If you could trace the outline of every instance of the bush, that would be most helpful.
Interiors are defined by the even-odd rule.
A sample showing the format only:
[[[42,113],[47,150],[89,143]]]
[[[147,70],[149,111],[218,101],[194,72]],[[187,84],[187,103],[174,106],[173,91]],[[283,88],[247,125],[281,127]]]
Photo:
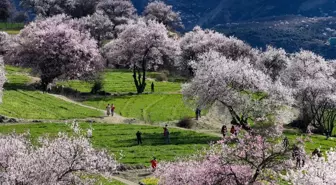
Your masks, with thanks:
[[[168,77],[167,74],[163,73],[160,73],[156,75],[155,80],[158,81],[168,81]]]
[[[102,90],[103,88],[103,81],[101,77],[99,77],[94,80],[94,84],[91,90],[92,95],[93,94],[96,94]]]
[[[191,129],[194,125],[195,123],[193,119],[188,117],[186,118],[184,118],[177,123],[177,126],[183,128]]]

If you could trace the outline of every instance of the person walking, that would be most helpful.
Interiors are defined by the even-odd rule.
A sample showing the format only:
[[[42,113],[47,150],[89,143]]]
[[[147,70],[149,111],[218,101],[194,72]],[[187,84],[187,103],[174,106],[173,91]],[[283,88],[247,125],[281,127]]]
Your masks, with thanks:
[[[221,132],[223,136],[223,138],[225,138],[227,131],[227,126],[225,125],[223,125],[221,131]]]
[[[198,118],[201,118],[201,110],[198,106],[195,111],[196,116],[196,120],[198,120]]]
[[[151,92],[154,93],[154,83],[152,81],[151,86]]]
[[[111,107],[109,103],[106,107],[106,112],[107,116],[110,116],[111,112]]]
[[[230,130],[231,135],[235,134],[235,128],[232,124],[232,126]]]
[[[138,146],[140,144],[142,144],[142,138],[141,137],[142,133],[139,131],[138,130],[136,134]]]
[[[150,161],[151,163],[152,171],[156,171],[155,170],[157,166],[157,161],[155,157],[152,157],[154,158]]]
[[[115,107],[114,104],[112,104],[111,109],[111,116],[114,116]]]
[[[167,127],[167,125],[164,125],[166,126],[162,129],[164,129],[164,134],[163,132],[164,136],[164,139],[166,144],[169,144],[170,142],[170,136],[168,135],[170,135],[169,131]]]

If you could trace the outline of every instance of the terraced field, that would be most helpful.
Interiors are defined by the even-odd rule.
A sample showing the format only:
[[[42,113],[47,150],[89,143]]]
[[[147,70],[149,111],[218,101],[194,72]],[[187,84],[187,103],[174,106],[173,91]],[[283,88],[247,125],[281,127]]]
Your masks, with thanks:
[[[193,116],[194,114],[193,110],[185,105],[182,99],[182,94],[143,94],[145,95],[124,96],[116,97],[100,98],[96,98],[85,101],[82,103],[101,109],[105,109],[106,105],[113,103],[116,107],[116,112],[125,117],[131,117],[141,119],[145,121],[150,122],[169,121],[181,119],[181,118]]]
[[[219,137],[206,134],[198,133],[192,131],[173,128],[169,128],[170,134],[171,144],[164,144],[163,131],[162,127],[158,127],[142,125],[102,124],[97,123],[93,125],[93,135],[92,142],[94,147],[107,149],[111,153],[115,154],[117,159],[122,163],[132,165],[143,165],[150,166],[149,160],[150,161],[154,155],[159,161],[170,161],[176,158],[193,154],[197,151],[205,147],[208,147],[210,142],[219,140]],[[59,131],[72,133],[69,127],[63,123],[43,123],[39,124],[6,125],[0,125],[0,133],[11,133],[14,129],[17,133],[21,133],[30,130],[31,137],[34,141],[40,136],[44,134],[49,134],[50,137],[56,136]],[[135,133],[138,131],[142,132],[143,144],[141,145],[137,145]],[[89,127],[89,124],[85,123],[79,124],[85,133],[85,129]]]
[[[47,94],[44,94],[39,91],[33,90],[27,86],[27,83],[31,81],[31,78],[26,74],[30,71],[27,69],[17,68],[9,66],[6,66],[6,75],[8,82],[4,86],[4,91],[3,102],[0,106],[0,114],[11,117],[30,119],[67,119],[78,118],[95,117],[99,117],[103,115],[102,112],[82,107],[59,99]]]
[[[124,70],[107,70],[103,75],[104,83],[103,90],[107,92],[116,93],[121,93],[136,92],[136,90],[133,79],[132,75],[134,75],[132,73]],[[155,88],[155,92],[176,92],[180,91],[181,87],[181,83],[165,82],[160,82],[151,80],[147,80],[147,86],[145,92],[150,92],[151,90],[150,86],[152,82],[154,82]],[[93,82],[88,81],[72,80],[74,81],[70,81],[60,82],[59,84],[83,92],[90,92],[93,85]],[[151,76],[151,73],[149,73],[149,76]]]

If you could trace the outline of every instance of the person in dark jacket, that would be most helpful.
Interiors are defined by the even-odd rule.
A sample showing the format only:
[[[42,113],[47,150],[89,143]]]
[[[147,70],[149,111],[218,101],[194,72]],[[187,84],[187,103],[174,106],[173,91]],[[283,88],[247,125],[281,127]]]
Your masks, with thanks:
[[[142,133],[139,131],[138,130],[136,134],[138,146],[140,144],[142,144],[142,138],[141,137]]]

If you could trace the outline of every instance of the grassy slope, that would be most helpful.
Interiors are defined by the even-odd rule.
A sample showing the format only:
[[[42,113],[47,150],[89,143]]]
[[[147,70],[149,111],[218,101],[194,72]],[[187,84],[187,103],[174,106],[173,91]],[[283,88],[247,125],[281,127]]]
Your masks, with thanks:
[[[17,68],[9,66],[6,66],[6,76],[8,80],[8,84],[5,84],[5,89],[3,98],[3,102],[0,106],[0,114],[7,116],[20,118],[33,119],[68,119],[77,118],[94,117],[98,117],[102,115],[102,113],[98,111],[86,108],[63,101],[47,94],[43,94],[38,91],[31,91],[24,85],[31,80],[25,73],[30,71],[26,69]]]
[[[159,161],[166,160],[173,160],[177,157],[185,156],[193,154],[198,150],[208,146],[208,142],[220,139],[217,137],[185,130],[170,128],[171,138],[172,144],[168,145],[164,144],[163,134],[163,130],[161,127],[157,127],[140,125],[127,125],[105,124],[94,124],[93,127],[94,128],[92,141],[94,146],[100,148],[104,148],[116,155],[120,162],[128,164],[140,164],[149,166],[149,162],[154,155]],[[20,125],[0,125],[0,132],[5,133],[13,132],[14,128],[16,132],[21,133],[29,129],[32,137],[34,139],[44,134],[48,133],[52,136],[57,134],[60,131],[64,131],[71,132],[68,126],[64,124],[24,124]],[[143,134],[143,144],[139,146],[136,142],[136,138],[135,134],[139,129]],[[80,124],[83,129],[88,128],[89,124],[84,123]]]
[[[116,112],[126,117],[132,117],[145,120],[149,122],[168,121],[177,120],[184,117],[194,115],[193,111],[185,106],[182,100],[182,95],[178,94],[144,94],[146,95],[122,96],[118,97],[98,98],[88,100],[83,103],[85,104],[102,109],[104,109],[108,103],[111,104],[115,104],[116,108]]]
[[[121,93],[130,92],[136,92],[136,90],[131,72],[126,71],[114,70],[108,70],[103,74],[104,82],[104,86],[103,90],[107,92],[117,92]],[[73,81],[62,82],[58,83],[64,85],[69,88],[76,89],[82,92],[90,92],[93,85],[93,83],[91,82],[85,82],[77,80],[73,80]],[[165,82],[154,82],[155,88],[155,92],[175,92],[179,91],[181,87],[181,83]],[[150,86],[152,82],[152,81],[147,80],[147,86],[145,92],[150,92],[151,90]]]

